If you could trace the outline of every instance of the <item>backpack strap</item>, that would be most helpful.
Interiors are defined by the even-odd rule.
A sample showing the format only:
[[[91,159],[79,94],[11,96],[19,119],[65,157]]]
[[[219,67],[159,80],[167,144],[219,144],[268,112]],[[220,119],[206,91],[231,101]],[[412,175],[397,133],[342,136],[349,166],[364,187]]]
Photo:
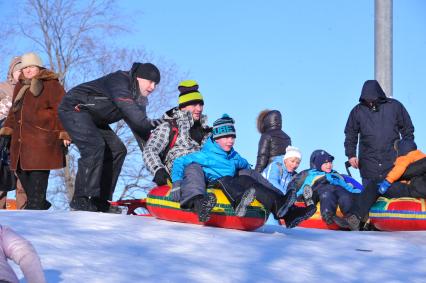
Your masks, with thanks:
[[[176,142],[178,137],[179,131],[176,119],[169,119],[167,120],[166,120],[169,124],[170,129],[169,134],[169,138],[167,147],[160,153],[160,158],[164,165],[165,158],[167,157],[167,156],[169,152],[174,146]]]

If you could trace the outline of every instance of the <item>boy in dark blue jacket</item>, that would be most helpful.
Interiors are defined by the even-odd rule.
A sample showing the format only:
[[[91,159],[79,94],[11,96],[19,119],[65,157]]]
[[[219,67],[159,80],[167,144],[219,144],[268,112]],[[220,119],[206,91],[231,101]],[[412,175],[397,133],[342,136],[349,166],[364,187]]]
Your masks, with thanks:
[[[312,154],[311,163],[312,169],[310,169],[302,185],[296,194],[301,196],[304,186],[311,186],[315,193],[319,198],[321,214],[324,221],[328,224],[336,223],[339,226],[343,228],[349,228],[352,230],[359,230],[359,221],[353,212],[353,193],[360,193],[361,190],[346,182],[340,174],[333,169],[333,163],[334,157],[324,150],[317,150]],[[337,206],[339,206],[345,218],[336,217]]]

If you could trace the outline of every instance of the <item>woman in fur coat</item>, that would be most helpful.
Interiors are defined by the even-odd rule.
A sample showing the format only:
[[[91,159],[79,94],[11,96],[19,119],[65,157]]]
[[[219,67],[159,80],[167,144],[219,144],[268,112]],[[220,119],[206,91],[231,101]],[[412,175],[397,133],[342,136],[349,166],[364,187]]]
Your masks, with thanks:
[[[70,138],[63,128],[58,118],[58,106],[65,92],[55,73],[42,67],[42,62],[38,55],[34,53],[23,54],[21,63],[22,73],[15,87],[12,101],[12,105],[3,127],[0,131],[0,136],[11,136],[10,147],[11,162],[10,166],[11,170],[16,171],[19,178],[27,195],[28,201],[26,209],[48,209],[51,205],[46,199],[46,192],[50,170],[63,168],[65,164],[64,146],[69,146]]]

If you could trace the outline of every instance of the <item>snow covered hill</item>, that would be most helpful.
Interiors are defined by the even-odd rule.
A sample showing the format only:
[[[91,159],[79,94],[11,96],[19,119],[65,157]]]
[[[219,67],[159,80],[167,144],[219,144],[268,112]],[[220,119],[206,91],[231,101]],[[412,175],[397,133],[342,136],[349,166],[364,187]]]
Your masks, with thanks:
[[[269,224],[254,232],[248,232],[163,221],[148,217],[144,217],[83,212],[53,211],[0,211],[0,224],[9,226],[31,241],[40,255],[48,282],[54,283],[59,282],[104,282],[254,282],[426,282],[426,232],[341,232],[299,228],[289,229]],[[22,282],[25,282],[18,266],[13,266]]]

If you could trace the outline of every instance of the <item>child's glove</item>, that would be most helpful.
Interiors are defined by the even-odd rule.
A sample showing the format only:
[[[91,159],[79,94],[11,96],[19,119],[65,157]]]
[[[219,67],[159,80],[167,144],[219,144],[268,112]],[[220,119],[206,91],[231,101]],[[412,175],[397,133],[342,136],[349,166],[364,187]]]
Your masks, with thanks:
[[[351,188],[346,190],[350,191],[349,192],[358,194],[361,193],[361,190],[352,186],[350,186]]]
[[[346,183],[346,186],[344,188],[351,193],[357,193],[355,194],[361,193],[361,190],[360,189],[353,186],[354,185],[350,183]]]
[[[153,181],[159,186],[167,185],[169,180],[171,179],[170,176],[166,170],[167,169],[162,168],[156,171]]]
[[[389,183],[386,179],[384,180],[378,184],[378,191],[381,195],[385,194],[387,190],[388,190],[391,185],[390,181]]]
[[[180,201],[181,187],[181,181],[178,181],[172,184],[171,190],[169,195],[173,201],[178,202]]]

